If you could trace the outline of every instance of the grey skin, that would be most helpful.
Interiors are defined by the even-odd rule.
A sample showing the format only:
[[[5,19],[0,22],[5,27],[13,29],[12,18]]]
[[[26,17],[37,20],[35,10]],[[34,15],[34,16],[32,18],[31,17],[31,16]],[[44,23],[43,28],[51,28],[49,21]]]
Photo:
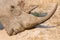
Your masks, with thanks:
[[[49,14],[43,17],[37,17],[31,14],[29,14],[30,11],[27,12],[22,11],[18,7],[17,10],[20,10],[20,11],[18,11],[16,12],[16,9],[14,9],[14,11],[10,13],[9,11],[8,13],[5,14],[2,14],[0,15],[0,20],[3,25],[5,27],[5,29],[8,34],[8,35],[12,36],[11,35],[14,35],[17,34],[18,32],[21,32],[25,30],[34,27],[35,25],[40,24],[44,22],[50,18],[55,13],[56,10],[58,5],[57,2],[51,10],[47,12]],[[16,13],[19,15],[16,15]],[[29,10],[32,10],[34,7],[32,9]],[[15,13],[14,15],[13,13]],[[19,13],[21,13],[19,14]],[[15,13],[16,12],[16,13]],[[12,14],[11,14],[12,13]],[[13,14],[13,15],[12,14]],[[33,19],[34,18],[34,19]]]

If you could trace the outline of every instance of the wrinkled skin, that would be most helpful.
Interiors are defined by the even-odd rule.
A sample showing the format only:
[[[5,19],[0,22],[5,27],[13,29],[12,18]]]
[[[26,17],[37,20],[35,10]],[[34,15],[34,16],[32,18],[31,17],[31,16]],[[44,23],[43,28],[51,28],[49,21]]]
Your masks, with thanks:
[[[34,10],[39,6],[37,5],[32,5],[25,7],[26,6],[24,2],[25,1],[20,1],[20,3],[19,1],[17,5],[11,5],[9,10],[8,11],[5,15],[1,14],[3,15],[0,15],[0,20],[3,25],[4,26],[6,31],[7,31],[8,35],[14,35],[18,33],[19,32],[21,32],[29,28],[31,28],[38,24],[40,24],[46,20],[51,17],[56,10],[57,8],[57,4],[54,5],[54,9],[53,7],[50,12],[46,12],[49,13],[48,16],[46,16],[42,18],[32,15],[31,12],[35,13],[33,12],[36,12]]]

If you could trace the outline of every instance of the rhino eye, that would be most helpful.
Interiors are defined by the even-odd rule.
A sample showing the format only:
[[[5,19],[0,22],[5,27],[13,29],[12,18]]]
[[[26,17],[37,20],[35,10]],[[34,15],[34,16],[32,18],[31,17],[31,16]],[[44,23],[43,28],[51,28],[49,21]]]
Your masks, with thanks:
[[[33,15],[37,17],[44,17],[48,14],[47,13],[39,12],[41,13],[35,12],[34,13],[30,13]]]
[[[11,8],[15,8],[12,4],[11,7]]]
[[[15,6],[11,5],[10,8],[11,8],[10,11],[12,12],[15,8]]]

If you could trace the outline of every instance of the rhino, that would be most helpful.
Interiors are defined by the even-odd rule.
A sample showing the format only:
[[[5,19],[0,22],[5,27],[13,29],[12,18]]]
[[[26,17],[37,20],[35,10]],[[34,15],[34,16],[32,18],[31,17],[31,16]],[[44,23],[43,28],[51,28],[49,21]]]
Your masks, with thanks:
[[[12,36],[13,35],[17,34],[17,33],[21,32],[27,29],[29,29],[35,27],[36,25],[38,25],[48,20],[48,19],[51,18],[52,16],[55,12],[57,10],[58,4],[56,3],[54,5],[52,5],[53,7],[50,10],[44,13],[43,12],[40,15],[39,12],[35,11],[34,10],[39,7],[38,5],[30,5],[30,6],[27,6],[25,4],[24,1],[20,1],[20,2],[19,1],[17,5],[9,3],[6,5],[7,6],[2,8],[2,6],[5,6],[2,4],[2,6],[0,5],[1,7],[0,8],[1,11],[0,11],[0,21],[4,27],[4,29],[5,29],[8,35]],[[9,5],[10,4],[10,5]],[[25,6],[26,6],[26,7]],[[42,15],[42,16],[41,16]]]

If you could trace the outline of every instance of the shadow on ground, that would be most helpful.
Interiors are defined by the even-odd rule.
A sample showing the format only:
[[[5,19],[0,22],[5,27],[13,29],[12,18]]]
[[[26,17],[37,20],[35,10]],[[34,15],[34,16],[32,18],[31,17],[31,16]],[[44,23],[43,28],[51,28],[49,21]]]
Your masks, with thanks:
[[[54,28],[56,26],[48,26],[42,25],[38,25],[32,28],[29,29],[40,28]],[[0,30],[4,29],[3,25],[0,23]]]
[[[4,29],[3,25],[0,23],[0,30]]]
[[[42,25],[38,25],[32,28],[26,29],[28,30],[38,28],[54,28],[56,26],[48,26]]]
[[[38,25],[34,27],[37,28],[54,28],[56,26],[52,26],[42,25]]]

